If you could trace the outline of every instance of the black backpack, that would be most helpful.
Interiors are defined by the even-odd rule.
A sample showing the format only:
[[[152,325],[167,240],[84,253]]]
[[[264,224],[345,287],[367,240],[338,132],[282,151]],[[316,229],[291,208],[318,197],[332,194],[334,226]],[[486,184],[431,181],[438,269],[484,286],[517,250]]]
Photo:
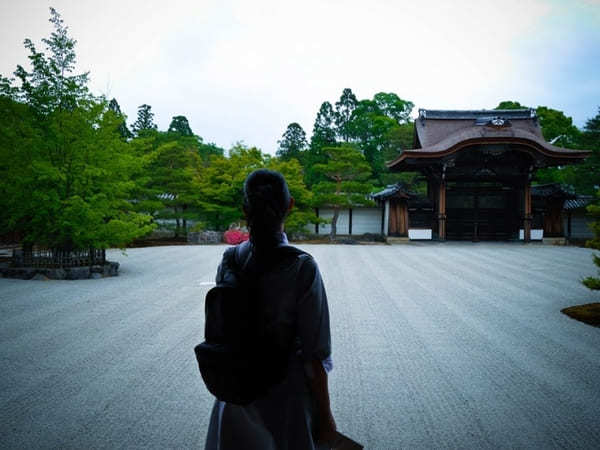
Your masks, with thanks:
[[[235,275],[235,282],[221,283],[210,289],[205,298],[205,341],[195,347],[195,354],[203,380],[208,390],[220,400],[240,405],[246,405],[265,395],[272,386],[283,380],[286,374],[290,355],[289,352],[276,351],[274,346],[261,336],[258,324],[260,300],[257,294],[257,281],[262,273],[287,258],[297,257],[306,253],[292,246],[283,246],[272,250],[266,258],[255,258],[251,249],[244,262],[240,262],[239,246],[235,248],[228,261]],[[287,348],[292,349],[292,341]]]

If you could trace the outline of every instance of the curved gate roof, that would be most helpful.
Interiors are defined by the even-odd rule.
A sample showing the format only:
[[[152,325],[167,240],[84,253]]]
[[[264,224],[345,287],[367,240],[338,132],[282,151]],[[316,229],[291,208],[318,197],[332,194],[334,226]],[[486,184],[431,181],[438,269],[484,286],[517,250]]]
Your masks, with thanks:
[[[440,158],[451,154],[467,146],[481,144],[518,144],[531,148],[540,153],[553,165],[579,161],[588,156],[592,152],[561,148],[546,142],[543,137],[537,116],[534,109],[500,110],[430,110],[420,109],[418,118],[415,122],[415,132],[414,149],[406,150],[397,158],[387,163],[388,168],[399,169],[407,162],[411,160]]]

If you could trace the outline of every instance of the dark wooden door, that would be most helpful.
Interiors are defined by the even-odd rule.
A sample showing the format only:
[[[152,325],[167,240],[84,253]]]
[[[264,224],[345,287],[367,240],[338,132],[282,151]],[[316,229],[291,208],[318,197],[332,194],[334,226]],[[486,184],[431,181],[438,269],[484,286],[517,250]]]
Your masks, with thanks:
[[[446,222],[447,234],[447,239],[462,240],[508,240],[514,238],[518,232],[518,207],[515,190],[509,189],[485,189],[469,188],[467,189],[453,189],[447,191],[447,218]]]
[[[390,203],[388,229],[388,234],[391,236],[406,236],[408,232],[408,213],[406,200],[391,199]]]

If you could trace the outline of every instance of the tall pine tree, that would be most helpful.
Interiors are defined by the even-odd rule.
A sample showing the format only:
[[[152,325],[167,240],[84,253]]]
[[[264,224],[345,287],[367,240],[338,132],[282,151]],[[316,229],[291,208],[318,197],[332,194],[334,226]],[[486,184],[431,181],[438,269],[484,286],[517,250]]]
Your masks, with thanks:
[[[168,129],[168,132],[177,133],[182,136],[189,137],[194,135],[190,127],[188,120],[185,116],[180,115],[173,117]]]
[[[331,146],[335,146],[336,142],[335,120],[336,120],[335,112],[330,102],[327,101],[322,103],[316,117],[313,128],[313,133],[311,138],[310,147],[311,151],[316,151],[326,147]]]
[[[338,102],[336,102],[335,119],[338,135],[344,142],[348,142],[350,137],[348,127],[352,114],[358,103],[357,99],[350,88],[345,88]]]
[[[301,161],[303,151],[306,149],[307,142],[306,139],[306,134],[302,128],[298,123],[294,122],[289,124],[286,130],[282,136],[282,139],[278,141],[279,147],[277,151],[277,156],[283,160],[288,160],[294,158]]]
[[[339,147],[330,147],[323,149],[328,156],[328,162],[324,164],[318,164],[314,166],[315,170],[323,174],[326,180],[319,183],[312,188],[315,195],[315,203],[320,206],[333,208],[334,213],[331,223],[330,239],[335,241],[337,230],[337,222],[341,208],[350,208],[356,206],[370,206],[374,202],[366,197],[373,189],[372,185],[367,181],[371,174],[371,169],[360,150],[351,145],[346,144]]]
[[[335,112],[330,102],[324,101],[321,105],[314,122],[313,129],[313,133],[311,137],[310,144],[303,161],[304,169],[304,178],[305,182],[309,188],[318,182],[323,181],[323,177],[312,168],[316,164],[322,164],[327,162],[327,155],[322,151],[326,147],[332,147],[337,145],[336,136],[336,126],[335,122],[336,118]]]
[[[154,122],[154,114],[151,110],[151,105],[143,104],[138,107],[137,119],[132,126],[133,132],[138,136],[140,136],[151,131],[157,130],[157,126]]]
[[[119,126],[119,133],[123,139],[127,140],[133,137],[133,133],[129,130],[126,124],[126,116],[122,112],[120,106],[115,98],[112,98],[108,105],[108,109],[113,112],[114,112],[117,117],[122,120],[121,124]]]
[[[49,38],[41,39],[50,55],[48,58],[43,52],[38,52],[31,39],[25,39],[24,44],[26,48],[30,53],[29,57],[32,67],[32,72],[27,72],[20,64],[14,73],[21,83],[18,98],[30,105],[39,117],[43,117],[57,110],[70,111],[76,108],[83,99],[91,99],[87,86],[89,73],[72,74],[75,68],[76,56],[74,49],[77,41],[68,35],[68,29],[60,15],[54,8],[50,8],[50,21],[55,27]]]
[[[596,194],[599,201],[595,204],[587,206],[588,212],[597,219],[597,220],[590,225],[594,233],[594,239],[587,241],[586,246],[600,251],[600,189]],[[582,283],[591,290],[600,290],[600,277],[593,277],[589,276],[582,280]],[[600,256],[594,253],[593,258],[594,263],[600,270]]]
[[[74,74],[76,57],[74,49],[76,41],[70,37],[59,14],[51,8],[51,22],[55,28],[49,38],[42,41],[46,44],[46,53],[39,52],[29,39],[24,40],[32,66],[31,73],[18,65],[15,75],[22,81],[20,87],[10,87],[13,98],[2,97],[2,120],[0,124],[0,159],[7,168],[3,173],[3,190],[0,201],[0,226],[3,230],[20,234],[26,252],[35,244],[62,252],[90,248],[106,248],[112,246],[124,246],[133,239],[151,231],[150,217],[134,213],[131,202],[131,176],[139,164],[117,131],[122,120],[109,111],[108,104],[104,99],[91,97],[87,88],[87,73]]]

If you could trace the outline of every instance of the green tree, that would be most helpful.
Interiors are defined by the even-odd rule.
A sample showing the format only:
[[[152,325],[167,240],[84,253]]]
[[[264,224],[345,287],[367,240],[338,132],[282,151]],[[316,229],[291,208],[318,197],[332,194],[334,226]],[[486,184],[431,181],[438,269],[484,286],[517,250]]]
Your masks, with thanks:
[[[316,205],[330,207],[334,210],[331,226],[330,240],[335,240],[340,209],[358,206],[370,206],[374,202],[366,197],[372,190],[372,185],[366,181],[371,176],[371,169],[360,150],[351,145],[346,144],[339,147],[330,147],[323,149],[329,156],[327,164],[318,164],[313,168],[323,174],[327,180],[319,183],[313,187]]]
[[[0,156],[6,168],[3,174],[2,223],[4,230],[21,234],[25,248],[37,244],[63,251],[95,247],[124,246],[133,239],[151,231],[150,217],[136,213],[128,200],[132,187],[130,176],[137,168],[137,162],[119,133],[120,118],[109,109],[106,100],[92,98],[87,89],[87,74],[74,75],[75,61],[75,40],[70,38],[59,14],[52,7],[50,21],[55,27],[49,39],[45,39],[47,54],[38,52],[30,40],[24,40],[33,67],[30,73],[18,65],[15,75],[21,80],[21,87],[9,86],[14,98],[2,96],[2,119],[0,123]]]
[[[499,110],[518,109],[522,109],[527,108],[527,107],[520,104],[519,102],[515,101],[501,101],[497,107],[494,109]]]
[[[348,128],[348,124],[352,116],[354,110],[358,104],[358,100],[350,88],[345,88],[339,100],[335,105],[335,121],[338,135],[343,142],[348,142],[350,138],[350,134]]]
[[[335,112],[330,102],[327,101],[322,103],[316,117],[313,128],[313,132],[310,143],[310,147],[311,151],[319,150],[328,146],[334,146],[336,143],[335,118],[336,120]]]
[[[379,180],[381,176],[385,171],[383,150],[389,145],[388,137],[391,131],[399,126],[396,120],[389,117],[383,113],[375,100],[361,100],[357,105],[352,114],[351,119],[346,126],[347,133],[359,147],[362,151],[367,161],[370,165],[375,177]]]
[[[591,227],[594,232],[595,237],[586,243],[586,246],[600,251],[600,201],[596,205],[588,205],[587,209],[597,220],[591,224]],[[582,283],[591,290],[600,290],[600,278],[590,276],[582,280]],[[596,253],[593,257],[594,264],[600,268],[600,257]],[[597,191],[598,200],[600,200],[600,191]]]
[[[542,132],[545,140],[562,147],[576,149],[580,147],[581,133],[573,124],[571,117],[567,117],[563,112],[543,106],[537,106],[536,111]],[[540,183],[563,183],[572,184],[573,179],[572,174],[577,170],[572,167],[554,167],[541,169],[536,172],[536,181]]]
[[[135,135],[138,136],[157,130],[157,126],[154,122],[154,114],[151,110],[151,106],[146,104],[138,106],[137,118],[133,125],[132,124],[132,129]]]
[[[303,171],[302,167],[298,161],[294,159],[287,161],[281,160],[277,158],[272,158],[266,164],[266,168],[280,172],[286,179],[290,192],[295,201],[294,207],[287,218],[285,223],[286,231],[294,233],[304,231],[306,227],[309,223],[314,223],[318,220],[314,211],[313,202],[313,194],[306,186],[303,176]]]
[[[390,161],[400,156],[403,150],[414,148],[414,141],[415,137],[414,124],[413,122],[407,122],[390,129],[385,137],[385,144],[383,150],[384,161]]]
[[[581,138],[581,143],[587,148],[591,148],[593,149],[600,148],[600,107],[598,107],[598,112],[595,117],[587,120],[585,125],[583,131]]]
[[[204,143],[200,137],[198,144],[198,153],[202,160],[206,166],[209,162],[210,157],[214,155],[219,156],[223,156],[225,152],[224,153],[224,149],[218,146],[214,143]]]
[[[174,223],[175,236],[179,236],[186,233],[188,220],[200,220],[200,208],[198,204],[198,179],[203,168],[209,164],[209,152],[223,153],[214,144],[206,145],[198,135],[182,136],[179,132],[169,131],[165,132],[156,131],[145,133],[128,142],[142,164],[142,170],[136,173],[134,178],[136,207],[139,211],[150,215],[164,227],[171,228],[170,223]]]
[[[388,162],[393,160],[400,156],[403,150],[414,148],[414,122],[407,122],[395,127],[391,128],[385,137],[383,150],[382,151],[384,161]],[[419,172],[391,172],[386,168],[379,177],[380,184],[384,186],[401,182],[407,185],[412,190],[420,192],[427,188],[422,186],[421,178]]]
[[[282,135],[282,139],[278,141],[279,147],[276,154],[280,159],[287,160],[294,158],[300,160],[302,157],[303,152],[306,148],[307,143],[306,138],[306,134],[303,129],[298,123],[294,122],[289,124],[286,130]]]
[[[572,118],[565,115],[564,112],[544,106],[538,106],[535,110],[543,136],[546,141],[551,142],[555,145],[567,148],[577,149],[582,147],[582,135],[579,129],[573,125]],[[536,171],[535,180],[538,183],[565,183],[574,185],[579,184],[577,177],[572,176],[578,170],[572,166],[565,167],[554,167],[541,169]],[[514,109],[529,108],[516,101],[503,101],[494,109]]]
[[[537,115],[542,133],[546,141],[550,141],[555,140],[555,144],[568,148],[577,148],[580,136],[579,130],[573,125],[572,118],[565,115],[564,112],[544,106],[538,106],[535,110]],[[530,109],[516,101],[502,101],[495,109],[499,110],[506,109]]]
[[[392,178],[397,178],[396,174],[390,174],[385,164],[386,160],[394,159],[402,149],[409,147],[412,143],[412,124],[410,120],[410,114],[414,106],[412,102],[401,99],[394,93],[386,93],[380,92],[375,95],[372,100],[361,100],[355,104],[350,117],[344,127],[347,137],[360,148],[371,167],[375,178],[380,184]]]
[[[180,115],[173,117],[168,129],[168,132],[177,133],[182,136],[187,136],[189,137],[194,135],[191,129],[188,121],[185,116]]]
[[[16,232],[22,236],[25,245],[39,244],[46,247],[68,251],[92,247],[101,248],[124,246],[133,239],[151,231],[150,218],[136,213],[127,199],[131,190],[130,175],[136,170],[137,162],[118,133],[119,122],[108,110],[106,102],[82,103],[71,111],[53,111],[42,125],[31,110],[5,104],[10,100],[3,98],[3,105],[13,110],[8,112],[13,121],[2,122],[2,160],[7,162],[2,209],[5,215],[2,221],[5,230]],[[22,124],[12,130],[7,129],[19,119],[23,119]]]
[[[197,202],[204,220],[211,229],[226,230],[230,224],[242,221],[244,216],[241,205],[243,201],[243,184],[249,173],[256,169],[264,167],[269,160],[259,149],[247,147],[241,143],[237,143],[229,151],[229,157],[215,155],[209,156],[209,164],[203,168],[198,177]]]
[[[118,118],[122,120],[121,124],[119,126],[119,133],[123,139],[127,140],[132,138],[133,134],[128,128],[126,124],[126,116],[122,112],[120,106],[115,98],[112,98],[108,105],[108,109],[114,113]]]
[[[19,65],[14,73],[21,83],[20,88],[13,90],[18,99],[30,105],[35,113],[41,118],[57,110],[72,110],[76,108],[81,100],[91,98],[87,86],[89,73],[73,74],[76,62],[76,55],[74,49],[77,41],[68,35],[68,29],[65,25],[60,15],[54,8],[50,8],[50,21],[55,27],[49,38],[41,39],[51,56],[47,57],[43,52],[38,52],[30,39],[24,39],[24,46],[29,52],[29,58],[33,71],[29,72]]]
[[[14,78],[5,77],[0,73],[0,96],[6,97],[10,99],[17,100],[19,95],[20,95],[20,91],[17,87],[13,85]]]
[[[381,112],[388,117],[395,120],[399,124],[404,124],[410,122],[410,115],[414,106],[412,102],[401,99],[394,93],[386,93],[380,92],[375,95],[373,99]]]
[[[555,144],[568,148],[577,148],[578,143],[580,136],[580,131],[573,124],[572,118],[565,115],[564,112],[544,106],[537,106],[536,112],[544,138],[548,141],[555,140]]]
[[[560,171],[562,182],[572,185],[578,193],[591,195],[595,193],[600,185],[600,107],[596,116],[587,121],[579,137],[580,147],[586,150],[591,150],[592,154],[579,164],[567,166]]]
[[[2,163],[0,167],[0,225],[3,233],[15,233],[25,238],[33,232],[28,211],[33,208],[33,197],[36,193],[28,187],[29,183],[36,182],[34,170],[39,159],[38,154],[44,142],[42,132],[37,125],[36,115],[31,107],[27,104],[15,101],[6,95],[0,95],[0,159]]]
[[[161,201],[162,207],[155,216],[156,219],[174,219],[176,223],[175,236],[179,236],[187,232],[187,219],[199,219],[199,213],[193,209],[197,201],[197,179],[201,165],[201,160],[193,141],[187,141],[183,139],[171,139],[161,144],[147,156],[147,170],[149,175],[146,179],[146,185],[152,197]]]
[[[306,184],[309,188],[318,182],[323,181],[321,176],[313,170],[313,165],[327,162],[327,156],[321,149],[337,145],[336,138],[335,112],[330,102],[327,101],[322,103],[316,117],[313,127],[313,133],[311,137],[309,148],[305,153],[302,163],[304,167],[304,179]]]

